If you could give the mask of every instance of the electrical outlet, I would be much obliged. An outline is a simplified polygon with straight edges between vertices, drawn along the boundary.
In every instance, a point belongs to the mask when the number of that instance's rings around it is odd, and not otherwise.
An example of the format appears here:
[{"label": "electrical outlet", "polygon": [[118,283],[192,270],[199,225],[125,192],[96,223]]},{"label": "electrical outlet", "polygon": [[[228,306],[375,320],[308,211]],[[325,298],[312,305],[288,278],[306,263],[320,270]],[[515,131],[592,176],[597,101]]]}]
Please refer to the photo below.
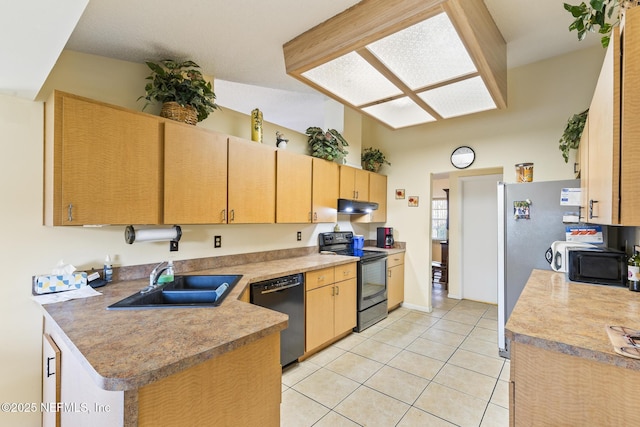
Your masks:
[{"label": "electrical outlet", "polygon": [[220,248],[221,246],[221,236],[214,236],[214,248]]},{"label": "electrical outlet", "polygon": [[298,231],[297,234],[297,241],[301,241],[302,239],[302,235],[301,231]]}]

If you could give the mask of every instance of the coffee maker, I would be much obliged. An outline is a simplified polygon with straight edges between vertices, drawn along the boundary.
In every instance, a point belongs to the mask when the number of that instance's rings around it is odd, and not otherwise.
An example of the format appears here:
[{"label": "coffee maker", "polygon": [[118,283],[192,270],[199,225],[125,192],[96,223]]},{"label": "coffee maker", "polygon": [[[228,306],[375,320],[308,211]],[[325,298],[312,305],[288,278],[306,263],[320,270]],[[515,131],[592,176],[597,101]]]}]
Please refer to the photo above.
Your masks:
[{"label": "coffee maker", "polygon": [[393,248],[394,243],[393,232],[393,227],[377,227],[377,247],[382,248]]}]

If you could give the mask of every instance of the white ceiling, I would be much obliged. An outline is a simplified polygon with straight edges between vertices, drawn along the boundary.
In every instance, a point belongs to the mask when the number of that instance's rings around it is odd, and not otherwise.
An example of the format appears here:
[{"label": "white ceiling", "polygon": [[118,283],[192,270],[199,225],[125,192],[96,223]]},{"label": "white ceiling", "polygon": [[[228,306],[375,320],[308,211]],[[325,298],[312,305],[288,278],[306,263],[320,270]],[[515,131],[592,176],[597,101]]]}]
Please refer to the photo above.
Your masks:
[{"label": "white ceiling", "polygon": [[[282,45],[294,37],[355,4],[358,0],[283,0],[271,1],[249,0],[63,0],[54,2],[42,0],[24,0],[20,2],[6,2],[0,21],[0,45],[4,63],[12,65],[0,68],[0,93],[34,99],[63,48],[97,55],[140,63],[165,58],[192,59],[201,66],[204,73],[225,81],[285,91],[318,94],[285,73]],[[562,0],[484,0],[507,43],[508,68],[512,68],[599,44],[598,36],[590,35],[584,42],[578,42],[575,34],[566,30],[572,18],[564,9]],[[218,102],[225,105],[219,95]]]}]

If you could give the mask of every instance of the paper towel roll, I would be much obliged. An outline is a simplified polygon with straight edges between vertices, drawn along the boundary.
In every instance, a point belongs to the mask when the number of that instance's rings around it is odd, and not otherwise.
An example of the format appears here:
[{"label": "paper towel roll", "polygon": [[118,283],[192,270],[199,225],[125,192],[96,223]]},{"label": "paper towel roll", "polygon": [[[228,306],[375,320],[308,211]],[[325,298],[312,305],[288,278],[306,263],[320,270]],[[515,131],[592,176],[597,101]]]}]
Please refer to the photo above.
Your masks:
[{"label": "paper towel roll", "polygon": [[137,242],[162,241],[179,241],[181,236],[181,227],[177,225],[170,228],[152,228],[135,230],[133,226],[127,226],[125,230],[125,241],[130,244]]}]

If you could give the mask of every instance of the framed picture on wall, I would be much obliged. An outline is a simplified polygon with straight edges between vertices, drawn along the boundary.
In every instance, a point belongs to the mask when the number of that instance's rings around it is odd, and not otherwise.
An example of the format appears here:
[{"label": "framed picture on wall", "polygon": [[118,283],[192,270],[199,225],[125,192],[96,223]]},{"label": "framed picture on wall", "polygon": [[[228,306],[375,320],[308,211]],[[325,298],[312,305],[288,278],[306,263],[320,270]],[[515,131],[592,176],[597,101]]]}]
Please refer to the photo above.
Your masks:
[{"label": "framed picture on wall", "polygon": [[408,206],[411,207],[418,207],[419,205],[419,197],[417,196],[409,196],[408,201]]},{"label": "framed picture on wall", "polygon": [[398,199],[405,199],[405,189],[396,189],[395,192],[395,198]]}]

